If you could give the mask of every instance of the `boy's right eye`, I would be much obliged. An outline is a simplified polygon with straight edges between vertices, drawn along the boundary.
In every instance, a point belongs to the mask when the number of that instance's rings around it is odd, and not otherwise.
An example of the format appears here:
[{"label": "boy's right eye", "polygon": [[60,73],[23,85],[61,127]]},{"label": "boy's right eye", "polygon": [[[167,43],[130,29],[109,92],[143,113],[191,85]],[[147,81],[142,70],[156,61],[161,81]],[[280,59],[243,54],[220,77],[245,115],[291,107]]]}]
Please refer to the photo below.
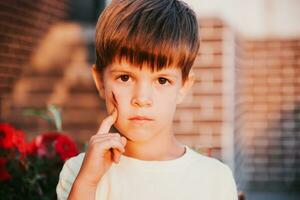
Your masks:
[{"label": "boy's right eye", "polygon": [[129,75],[121,75],[117,78],[120,79],[122,80],[120,81],[127,82],[129,79]]}]

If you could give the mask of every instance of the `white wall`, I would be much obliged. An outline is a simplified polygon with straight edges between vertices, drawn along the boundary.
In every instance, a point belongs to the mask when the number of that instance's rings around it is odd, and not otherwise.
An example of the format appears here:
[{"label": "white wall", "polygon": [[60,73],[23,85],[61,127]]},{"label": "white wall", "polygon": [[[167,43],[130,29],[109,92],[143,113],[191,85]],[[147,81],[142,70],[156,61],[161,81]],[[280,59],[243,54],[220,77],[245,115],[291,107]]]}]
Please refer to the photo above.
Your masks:
[{"label": "white wall", "polygon": [[183,0],[192,6],[199,16],[219,16],[231,25],[236,30],[246,36],[253,37],[300,37],[300,0]]}]

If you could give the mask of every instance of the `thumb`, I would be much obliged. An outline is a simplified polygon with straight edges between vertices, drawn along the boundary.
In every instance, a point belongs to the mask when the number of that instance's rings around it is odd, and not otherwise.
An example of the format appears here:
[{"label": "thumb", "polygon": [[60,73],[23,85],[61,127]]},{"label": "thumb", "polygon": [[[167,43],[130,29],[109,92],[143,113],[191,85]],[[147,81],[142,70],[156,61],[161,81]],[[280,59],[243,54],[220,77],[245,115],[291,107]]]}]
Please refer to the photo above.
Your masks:
[{"label": "thumb", "polygon": [[[118,149],[113,149],[113,154],[114,152],[113,159],[115,163],[119,163],[120,157],[122,153],[117,150]],[[127,143],[127,139],[123,136],[121,136],[121,142],[124,147],[125,147],[126,143]]]},{"label": "thumb", "polygon": [[125,147],[127,143],[127,139],[123,136],[121,136],[121,142],[123,145]]}]

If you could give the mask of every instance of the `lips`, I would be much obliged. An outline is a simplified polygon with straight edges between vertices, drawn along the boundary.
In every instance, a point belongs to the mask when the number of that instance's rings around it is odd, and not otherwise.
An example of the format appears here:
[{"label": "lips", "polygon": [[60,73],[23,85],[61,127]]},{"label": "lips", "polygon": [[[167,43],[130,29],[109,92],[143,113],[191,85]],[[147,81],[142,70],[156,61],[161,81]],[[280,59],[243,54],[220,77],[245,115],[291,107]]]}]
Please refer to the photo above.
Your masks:
[{"label": "lips", "polygon": [[152,121],[154,120],[150,118],[145,116],[132,116],[134,117],[130,117],[129,120],[134,120],[147,121]]}]

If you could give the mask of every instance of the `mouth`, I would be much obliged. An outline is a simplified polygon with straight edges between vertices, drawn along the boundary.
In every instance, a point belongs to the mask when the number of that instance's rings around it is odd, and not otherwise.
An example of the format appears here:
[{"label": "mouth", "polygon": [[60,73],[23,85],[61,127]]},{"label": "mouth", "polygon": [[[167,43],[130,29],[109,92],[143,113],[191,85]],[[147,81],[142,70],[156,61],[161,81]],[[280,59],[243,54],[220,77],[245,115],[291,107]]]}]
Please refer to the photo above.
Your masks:
[{"label": "mouth", "polygon": [[134,117],[130,117],[129,120],[136,121],[152,121],[154,120],[150,118],[145,116],[132,116]]}]

